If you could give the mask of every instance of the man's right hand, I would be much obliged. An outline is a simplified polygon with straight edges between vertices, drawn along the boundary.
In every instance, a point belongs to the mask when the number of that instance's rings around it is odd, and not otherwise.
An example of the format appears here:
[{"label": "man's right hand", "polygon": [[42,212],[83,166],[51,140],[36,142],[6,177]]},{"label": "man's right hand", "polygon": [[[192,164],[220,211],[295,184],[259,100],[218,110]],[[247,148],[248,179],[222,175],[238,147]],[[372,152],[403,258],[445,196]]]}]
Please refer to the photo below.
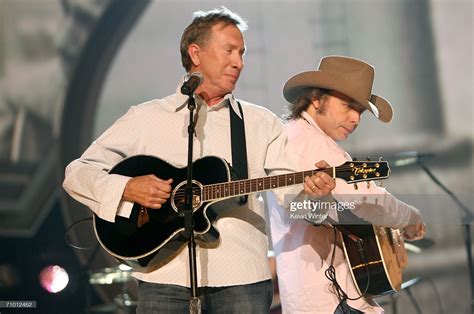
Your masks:
[{"label": "man's right hand", "polygon": [[164,180],[150,174],[151,175],[140,176],[132,178],[127,182],[122,196],[122,200],[127,201],[134,202],[151,209],[159,209],[170,197],[172,188],[171,184],[173,181],[172,179]]}]

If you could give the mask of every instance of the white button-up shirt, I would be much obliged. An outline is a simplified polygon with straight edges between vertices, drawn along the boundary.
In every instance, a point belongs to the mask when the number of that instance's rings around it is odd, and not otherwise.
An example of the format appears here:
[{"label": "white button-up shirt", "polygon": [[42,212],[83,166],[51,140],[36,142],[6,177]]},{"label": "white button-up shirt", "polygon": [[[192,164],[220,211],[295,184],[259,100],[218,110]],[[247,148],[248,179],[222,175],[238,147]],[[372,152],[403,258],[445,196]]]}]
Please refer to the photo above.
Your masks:
[{"label": "white button-up shirt", "polygon": [[[75,160],[68,165],[63,186],[72,197],[89,207],[102,219],[113,221],[116,215],[129,217],[133,204],[121,200],[124,188],[130,177],[107,173],[113,166],[128,156],[143,154],[156,156],[176,167],[186,167],[187,157],[189,112],[186,105],[187,96],[180,94],[178,85],[176,93],[163,99],[154,100],[132,107],[94,142],[79,159]],[[237,205],[220,216],[214,225],[220,232],[220,240],[216,248],[207,248],[197,247],[197,273],[199,286],[226,286],[253,283],[271,278],[267,259],[268,245],[265,229],[264,208],[255,194],[249,196],[248,203],[242,206]],[[287,155],[286,140],[281,121],[267,109],[243,101],[239,101],[242,106],[245,124],[249,178],[255,178],[295,171],[295,164]],[[229,109],[227,100],[210,107],[197,98],[197,112],[196,133],[194,137],[193,160],[210,155],[218,156],[232,163]],[[165,265],[151,272],[137,272],[133,275],[142,281],[186,286],[190,286],[188,259],[188,252],[185,248],[175,258]],[[239,114],[235,98],[230,94],[224,98],[229,99],[232,110]],[[296,193],[302,189],[302,184],[291,189],[281,189],[289,193]],[[284,200],[283,191],[278,196],[280,200]]]},{"label": "white button-up shirt", "polygon": [[[334,264],[338,283],[351,299],[359,296],[353,281],[340,242],[336,246],[334,230],[324,226],[316,227],[308,223],[303,219],[295,219],[290,212],[279,206],[270,192],[267,196],[269,202],[271,234],[277,265],[277,270],[283,313],[334,313],[339,301],[330,282],[325,275],[325,271],[331,264],[331,255],[334,248],[336,250]],[[332,192],[333,197],[342,202],[352,202],[356,205],[352,212],[374,224],[397,228],[402,228],[409,224],[422,222],[421,215],[417,209],[397,199],[384,189],[377,186],[372,182],[368,188],[366,182],[358,183],[358,190],[341,179],[336,179],[336,187]],[[308,113],[302,112],[302,118],[290,121],[284,127],[288,137],[288,149],[297,157],[300,170],[314,169],[314,163],[320,160],[326,160],[330,166],[339,166],[352,158],[337,143],[324,133]],[[347,300],[349,305],[366,313],[380,313],[384,311],[375,304],[361,298],[355,301]],[[367,204],[377,204],[377,206],[367,206]]]}]

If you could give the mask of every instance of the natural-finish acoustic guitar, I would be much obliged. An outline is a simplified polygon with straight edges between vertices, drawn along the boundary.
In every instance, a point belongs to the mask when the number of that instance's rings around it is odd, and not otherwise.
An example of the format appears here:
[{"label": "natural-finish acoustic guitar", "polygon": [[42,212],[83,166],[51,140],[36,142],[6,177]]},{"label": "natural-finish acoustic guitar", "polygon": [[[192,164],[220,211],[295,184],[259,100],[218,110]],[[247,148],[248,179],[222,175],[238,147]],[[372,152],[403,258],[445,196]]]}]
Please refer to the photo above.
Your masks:
[{"label": "natural-finish acoustic guitar", "polygon": [[400,290],[402,282],[402,272],[406,268],[408,261],[403,239],[401,235],[400,230],[386,227],[382,227],[369,224],[353,225],[336,226],[340,231],[344,252],[350,268],[352,277],[359,294],[367,298],[373,298],[381,295],[395,292]]}]

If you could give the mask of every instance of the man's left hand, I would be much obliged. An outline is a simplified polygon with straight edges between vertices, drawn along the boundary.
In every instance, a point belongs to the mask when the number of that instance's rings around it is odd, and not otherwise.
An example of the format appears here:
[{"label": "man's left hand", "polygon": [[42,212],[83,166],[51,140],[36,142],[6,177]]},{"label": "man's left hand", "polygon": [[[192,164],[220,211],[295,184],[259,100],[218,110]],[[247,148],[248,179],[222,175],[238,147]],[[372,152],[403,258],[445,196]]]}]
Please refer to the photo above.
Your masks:
[{"label": "man's left hand", "polygon": [[[321,171],[310,177],[309,176],[305,177],[304,188],[305,193],[313,197],[320,197],[329,194],[335,187],[335,180],[330,176],[326,173]],[[314,165],[319,168],[326,168],[330,166],[326,161],[320,161]]]}]

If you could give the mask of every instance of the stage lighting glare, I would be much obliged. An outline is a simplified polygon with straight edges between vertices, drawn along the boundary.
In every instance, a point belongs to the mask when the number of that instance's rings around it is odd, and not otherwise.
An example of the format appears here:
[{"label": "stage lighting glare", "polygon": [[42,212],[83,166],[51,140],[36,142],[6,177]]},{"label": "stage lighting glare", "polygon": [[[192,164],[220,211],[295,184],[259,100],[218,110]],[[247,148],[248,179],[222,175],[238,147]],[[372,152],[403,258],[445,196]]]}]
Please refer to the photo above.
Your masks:
[{"label": "stage lighting glare", "polygon": [[121,271],[130,271],[133,269],[129,266],[124,264],[121,264],[118,266]]},{"label": "stage lighting glare", "polygon": [[67,285],[69,281],[69,277],[66,271],[62,267],[55,265],[51,265],[42,269],[39,276],[41,286],[46,290],[51,293],[56,293],[62,291]]}]

